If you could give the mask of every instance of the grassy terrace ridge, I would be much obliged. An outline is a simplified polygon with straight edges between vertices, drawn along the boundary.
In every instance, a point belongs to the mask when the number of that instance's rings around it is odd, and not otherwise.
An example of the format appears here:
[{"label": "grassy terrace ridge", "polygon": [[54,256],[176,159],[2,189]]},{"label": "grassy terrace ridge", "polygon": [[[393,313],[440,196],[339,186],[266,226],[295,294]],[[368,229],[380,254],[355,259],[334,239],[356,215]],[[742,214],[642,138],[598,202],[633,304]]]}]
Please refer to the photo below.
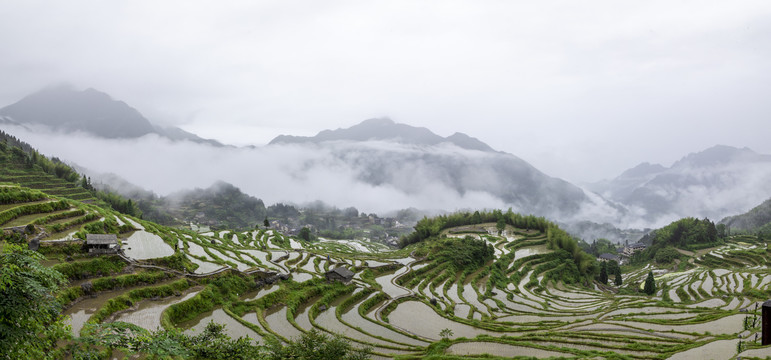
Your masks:
[{"label": "grassy terrace ridge", "polygon": [[82,202],[91,203],[107,208],[112,208],[141,218],[141,212],[135,204],[119,195],[96,190],[90,183],[90,178],[80,174],[57,158],[49,158],[39,153],[29,145],[4,132],[0,131],[0,172],[0,184],[15,185],[37,190],[49,195]]},{"label": "grassy terrace ridge", "polygon": [[[666,264],[653,261],[620,267],[622,285],[600,283],[597,261],[588,258],[562,230],[542,219],[501,212],[466,214],[426,220],[417,227],[427,235],[396,250],[362,240],[308,242],[264,228],[244,232],[230,231],[199,233],[187,229],[166,227],[100,207],[13,185],[0,187],[0,214],[19,213],[4,222],[31,229],[26,236],[4,232],[5,242],[25,242],[24,238],[42,237],[39,251],[48,259],[43,263],[64,274],[68,282],[56,296],[78,335],[95,336],[91,325],[107,324],[119,318],[137,326],[190,327],[192,333],[201,333],[207,321],[223,322],[231,337],[249,336],[258,344],[290,342],[305,333],[338,334],[355,348],[369,347],[375,357],[406,359],[449,359],[522,356],[537,357],[645,359],[690,358],[703,349],[720,348],[713,354],[723,359],[765,352],[753,338],[759,331],[757,304],[771,297],[770,251],[767,243],[751,235],[728,237],[708,248],[682,249]],[[130,263],[117,256],[88,256],[80,240],[89,232],[115,233]],[[355,274],[349,284],[325,281],[325,272],[342,266]],[[650,273],[656,289],[649,295],[642,291]],[[54,241],[65,234],[70,241]]]}]

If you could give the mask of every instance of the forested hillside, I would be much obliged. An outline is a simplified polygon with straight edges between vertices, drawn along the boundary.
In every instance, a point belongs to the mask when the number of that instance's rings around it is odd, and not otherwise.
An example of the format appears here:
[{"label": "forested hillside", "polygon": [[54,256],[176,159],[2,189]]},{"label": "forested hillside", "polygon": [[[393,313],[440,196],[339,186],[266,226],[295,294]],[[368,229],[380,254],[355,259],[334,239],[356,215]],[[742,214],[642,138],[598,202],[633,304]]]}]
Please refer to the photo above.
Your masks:
[{"label": "forested hillside", "polygon": [[771,233],[771,198],[758,205],[746,213],[738,215],[727,217],[720,221],[720,224],[723,224],[730,228],[732,232],[752,232]]},{"label": "forested hillside", "polygon": [[59,196],[74,200],[97,203],[97,204],[109,206],[118,211],[134,216],[141,217],[142,213],[133,201],[116,194],[94,189],[89,179],[55,157],[49,158],[43,155],[26,143],[0,130],[0,182],[16,184],[43,191],[48,194]]},{"label": "forested hillside", "polygon": [[684,218],[652,232],[644,237],[641,241],[648,244],[647,248],[643,251],[637,253],[631,258],[632,263],[639,264],[654,260],[660,263],[669,263],[680,254],[674,249],[680,249],[690,251],[708,248],[718,246],[724,244],[727,235],[725,225],[719,224],[717,227],[713,222],[708,219]]},{"label": "forested hillside", "polygon": [[[415,227],[415,232],[401,238],[399,243],[402,247],[412,244],[419,243],[429,240],[438,240],[442,231],[452,228],[487,223],[493,223],[500,233],[508,226],[528,230],[534,230],[545,234],[548,248],[555,251],[556,257],[567,262],[568,267],[559,267],[561,274],[557,277],[570,283],[591,279],[598,273],[599,267],[594,257],[583,251],[576,240],[556,225],[543,218],[530,215],[526,216],[514,213],[510,209],[505,213],[498,210],[469,213],[463,212],[423,219],[419,221]],[[473,252],[458,244],[444,244],[443,247],[450,247],[462,252],[486,254],[482,251]]]}]

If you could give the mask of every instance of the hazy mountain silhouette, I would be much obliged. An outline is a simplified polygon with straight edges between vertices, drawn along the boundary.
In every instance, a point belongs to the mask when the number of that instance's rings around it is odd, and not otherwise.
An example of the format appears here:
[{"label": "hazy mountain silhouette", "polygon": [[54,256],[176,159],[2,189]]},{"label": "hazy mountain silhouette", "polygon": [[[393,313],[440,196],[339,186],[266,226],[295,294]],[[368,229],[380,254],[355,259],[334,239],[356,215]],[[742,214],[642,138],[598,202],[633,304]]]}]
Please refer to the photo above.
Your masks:
[{"label": "hazy mountain silhouette", "polygon": [[626,171],[613,180],[594,184],[591,188],[605,197],[628,206],[644,210],[646,219],[652,219],[667,214],[682,216],[706,216],[717,220],[728,214],[746,211],[763,199],[771,197],[771,156],[757,153],[749,149],[718,145],[700,152],[690,154],[677,161],[670,168],[645,163]]},{"label": "hazy mountain silhouette", "polygon": [[0,116],[5,117],[4,122],[25,125],[42,125],[57,131],[70,132],[79,131],[105,138],[135,138],[150,134],[156,134],[174,140],[185,140],[221,146],[217,141],[204,139],[176,127],[166,128],[154,125],[138,111],[124,102],[113,99],[107,94],[91,88],[81,91],[74,90],[70,85],[62,85],[47,88],[27,96],[19,101],[0,109]]},{"label": "hazy mountain silhouette", "polygon": [[[343,162],[355,171],[359,180],[373,185],[395,187],[408,193],[426,186],[416,186],[416,183],[441,185],[462,195],[471,192],[485,192],[522,212],[568,218],[578,215],[584,205],[592,202],[582,189],[561,179],[550,177],[523,160],[513,155],[496,151],[486,144],[468,135],[457,133],[446,138],[438,135],[425,128],[396,123],[386,118],[368,120],[346,129],[325,130],[312,137],[278,135],[269,146],[292,145],[321,147],[332,152],[337,160]],[[601,206],[611,206],[600,199]]]},{"label": "hazy mountain silhouette", "polygon": [[477,139],[461,133],[456,133],[446,138],[438,135],[423,127],[414,127],[406,124],[396,123],[388,118],[376,118],[364,121],[349,128],[333,130],[325,130],[312,137],[281,135],[273,139],[269,144],[304,143],[320,143],[330,141],[371,141],[375,140],[395,142],[405,144],[430,146],[442,143],[450,143],[464,149],[494,152],[491,147]]}]

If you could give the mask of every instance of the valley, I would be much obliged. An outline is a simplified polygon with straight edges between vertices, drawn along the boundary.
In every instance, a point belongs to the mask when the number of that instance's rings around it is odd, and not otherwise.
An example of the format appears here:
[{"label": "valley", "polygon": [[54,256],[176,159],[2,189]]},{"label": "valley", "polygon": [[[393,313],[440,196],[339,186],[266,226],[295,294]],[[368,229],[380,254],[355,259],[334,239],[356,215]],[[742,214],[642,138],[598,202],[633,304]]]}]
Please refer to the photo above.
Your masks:
[{"label": "valley", "polygon": [[530,360],[534,359],[651,360],[771,360],[771,128],[769,100],[771,1],[528,2],[524,1],[307,1],[299,6],[281,1],[76,1],[3,1],[0,101],[0,360]]},{"label": "valley", "polygon": [[[622,265],[622,286],[602,285],[578,270],[568,270],[562,254],[568,254],[570,242],[561,243],[560,230],[542,219],[507,213],[483,213],[480,217],[502,216],[505,227],[490,221],[453,227],[449,216],[437,235],[398,249],[362,240],[308,242],[267,228],[245,231],[194,232],[188,229],[166,227],[93,205],[65,199],[9,184],[1,188],[9,197],[29,200],[3,204],[2,227],[14,221],[20,226],[32,224],[37,234],[45,233],[38,250],[47,257],[46,265],[65,274],[70,281],[57,296],[75,336],[87,336],[90,325],[122,321],[152,330],[179,328],[198,335],[209,321],[224,324],[227,334],[234,338],[245,336],[262,345],[268,337],[286,343],[311,330],[340,335],[356,347],[370,347],[374,359],[514,357],[615,358],[655,359],[662,358],[692,358],[708,354],[717,358],[767,357],[769,349],[758,346],[760,304],[771,292],[771,278],[767,266],[771,256],[767,243],[751,235],[732,236],[724,245],[693,252],[683,251],[683,261],[674,267]],[[83,252],[83,232],[118,232],[121,254],[89,255]],[[445,250],[449,244],[477,244],[481,250],[462,251],[481,258],[459,258]],[[648,273],[654,273],[656,290],[651,296],[640,291]],[[343,268],[349,282],[327,281],[331,270]],[[64,202],[64,209],[40,208],[40,204]],[[22,217],[4,216],[20,209],[32,209]]]}]

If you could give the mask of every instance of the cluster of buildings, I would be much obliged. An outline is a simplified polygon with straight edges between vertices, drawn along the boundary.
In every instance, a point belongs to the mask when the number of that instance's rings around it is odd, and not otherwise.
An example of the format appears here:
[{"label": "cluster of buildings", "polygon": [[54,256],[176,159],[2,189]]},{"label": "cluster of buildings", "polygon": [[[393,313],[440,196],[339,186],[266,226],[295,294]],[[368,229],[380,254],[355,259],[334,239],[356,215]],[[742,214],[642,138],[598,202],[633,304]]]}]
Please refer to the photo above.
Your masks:
[{"label": "cluster of buildings", "polygon": [[600,254],[597,259],[599,261],[616,261],[620,264],[624,264],[626,262],[636,253],[642,251],[646,248],[645,244],[641,242],[637,242],[632,244],[624,246],[619,253],[615,254],[607,253]]}]

